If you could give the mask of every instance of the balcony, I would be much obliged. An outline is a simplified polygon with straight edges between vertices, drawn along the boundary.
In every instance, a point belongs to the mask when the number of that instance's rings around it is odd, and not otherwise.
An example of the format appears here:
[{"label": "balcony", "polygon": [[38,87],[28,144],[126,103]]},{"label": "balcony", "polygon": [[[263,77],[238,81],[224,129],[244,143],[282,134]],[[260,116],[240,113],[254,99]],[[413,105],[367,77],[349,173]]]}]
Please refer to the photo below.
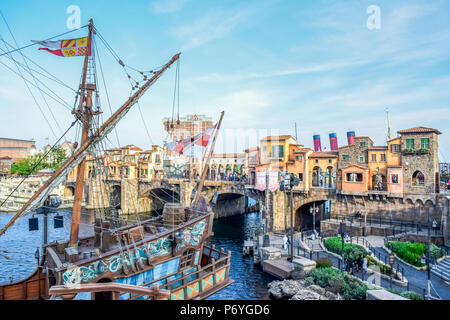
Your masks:
[{"label": "balcony", "polygon": [[403,155],[417,155],[430,154],[430,149],[428,148],[423,148],[421,149],[417,149],[419,150],[413,149],[406,149],[403,151]]}]

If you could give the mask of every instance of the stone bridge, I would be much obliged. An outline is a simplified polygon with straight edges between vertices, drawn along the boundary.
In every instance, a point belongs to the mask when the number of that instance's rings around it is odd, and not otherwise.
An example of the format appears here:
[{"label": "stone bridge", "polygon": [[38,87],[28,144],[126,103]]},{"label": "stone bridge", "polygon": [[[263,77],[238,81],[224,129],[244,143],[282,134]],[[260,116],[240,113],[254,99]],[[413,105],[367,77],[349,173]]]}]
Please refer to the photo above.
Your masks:
[{"label": "stone bridge", "polygon": [[[187,206],[191,205],[191,200],[193,191],[197,186],[198,182],[185,179],[143,180],[131,179],[105,181],[100,187],[98,181],[89,180],[85,189],[85,194],[86,208],[91,209],[101,207],[105,208],[112,207],[120,208],[123,213],[133,214],[136,212],[141,213],[145,213],[153,211],[161,212],[165,203],[170,202],[180,202]],[[241,183],[222,181],[205,181],[201,195],[206,197],[211,203],[217,191],[217,199],[216,204],[212,207],[217,217],[224,217],[244,213],[248,203],[247,198],[249,197],[259,201],[264,201],[264,192],[257,191],[254,187],[245,185]],[[72,187],[69,183],[68,187]]]},{"label": "stone bridge", "polygon": [[[329,215],[352,216],[358,214],[369,217],[380,217],[384,219],[415,223],[426,225],[429,221],[435,220],[439,225],[446,241],[450,240],[450,223],[449,214],[450,196],[445,194],[395,194],[390,194],[386,192],[372,191],[361,193],[340,192],[335,189],[319,188],[309,188],[309,190],[299,189],[293,191],[294,228],[298,229],[313,228],[313,215],[309,209],[314,206],[319,208],[315,218],[317,227],[322,219],[328,219]],[[265,200],[267,221],[269,230],[276,231],[283,231],[290,228],[290,207],[288,199],[282,191],[269,192]]]},{"label": "stone bridge", "polygon": [[[294,228],[299,229],[312,228],[313,222],[313,216],[310,212],[310,207],[318,207],[319,211],[315,217],[317,227],[321,220],[328,218],[330,214],[349,216],[360,214],[369,217],[373,216],[402,221],[425,224],[429,219],[439,223],[444,234],[444,238],[449,239],[449,197],[441,194],[390,194],[386,192],[374,191],[360,192],[341,192],[331,188],[311,188],[307,189],[294,189],[293,196]],[[85,199],[87,208],[102,207],[107,208],[111,206],[121,208],[123,213],[162,211],[165,202],[180,202],[187,206],[191,203],[192,193],[198,182],[185,179],[151,180],[124,179],[125,180],[109,181],[100,186],[93,181],[89,182],[85,188]],[[213,208],[217,218],[244,213],[248,203],[247,198],[255,199],[264,205],[264,218],[266,218],[268,229],[272,231],[283,231],[290,228],[290,207],[288,198],[284,192],[278,190],[274,192],[259,192],[255,187],[234,182],[222,181],[206,181],[202,193],[211,203],[217,191],[217,201]]]}]

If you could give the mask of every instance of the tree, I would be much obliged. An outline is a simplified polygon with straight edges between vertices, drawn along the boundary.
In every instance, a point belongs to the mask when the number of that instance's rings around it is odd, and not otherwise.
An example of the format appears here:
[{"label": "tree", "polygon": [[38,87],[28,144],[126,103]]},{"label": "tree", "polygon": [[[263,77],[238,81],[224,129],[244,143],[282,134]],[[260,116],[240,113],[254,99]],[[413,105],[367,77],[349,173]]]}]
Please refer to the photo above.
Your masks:
[{"label": "tree", "polygon": [[448,182],[449,178],[449,173],[444,171],[442,172],[441,173],[441,179],[439,179],[443,182]]},{"label": "tree", "polygon": [[63,149],[59,147],[55,147],[46,157],[47,158],[43,159],[44,154],[40,153],[28,157],[17,162],[12,165],[11,170],[11,174],[16,174],[22,176],[33,174],[37,174],[38,171],[45,169],[51,169],[56,170],[66,161],[67,157],[66,153]]}]

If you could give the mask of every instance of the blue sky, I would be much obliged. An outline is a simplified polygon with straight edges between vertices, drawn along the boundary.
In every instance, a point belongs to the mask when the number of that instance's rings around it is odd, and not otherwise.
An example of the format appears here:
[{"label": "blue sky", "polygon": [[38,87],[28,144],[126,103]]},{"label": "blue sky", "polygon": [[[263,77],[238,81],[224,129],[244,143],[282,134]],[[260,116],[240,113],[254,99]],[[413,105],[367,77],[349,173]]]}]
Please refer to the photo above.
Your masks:
[{"label": "blue sky", "polygon": [[[440,161],[450,162],[450,3],[446,1],[388,1],[384,0],[334,1],[231,1],[168,0],[136,1],[73,1],[26,1],[2,3],[0,7],[21,46],[33,39],[44,39],[67,31],[67,7],[74,4],[80,6],[83,25],[92,17],[96,26],[125,63],[142,70],[149,70],[168,61],[173,54],[182,50],[180,94],[181,114],[201,113],[218,118],[220,110],[225,110],[224,127],[217,151],[237,151],[254,144],[267,133],[294,134],[294,122],[298,123],[299,143],[312,147],[312,134],[322,134],[322,145],[329,149],[328,133],[337,132],[340,146],[345,144],[347,130],[355,130],[358,135],[370,136],[378,146],[384,144],[386,136],[385,107],[389,108],[393,136],[398,130],[421,125],[438,129],[443,133],[440,137]],[[22,80],[0,65],[0,136],[29,139],[34,138],[42,146],[45,137],[55,140]],[[152,144],[161,144],[166,135],[163,131],[161,119],[172,114],[175,69],[170,69],[141,100],[141,108],[150,132],[150,140],[145,132],[138,109],[134,108],[118,126],[121,145],[132,143],[145,148]],[[82,62],[81,58],[58,58],[32,47],[24,50],[26,55],[46,68],[74,88],[78,85]],[[129,96],[129,85],[121,69],[103,48],[99,47],[113,109],[117,108]],[[369,16],[366,11],[371,4],[381,8],[381,30],[369,30],[365,24]],[[73,119],[69,111],[55,103],[48,102],[62,128],[67,128]],[[52,83],[52,88],[69,102],[73,103],[73,93]],[[12,41],[4,23],[0,20],[0,35],[8,41]],[[102,106],[106,116],[110,114],[102,88]],[[74,36],[83,35],[85,31],[77,31]],[[111,144],[117,144],[115,138],[110,136]],[[4,57],[0,57],[0,62],[9,63]],[[67,137],[73,140],[74,132]]]}]

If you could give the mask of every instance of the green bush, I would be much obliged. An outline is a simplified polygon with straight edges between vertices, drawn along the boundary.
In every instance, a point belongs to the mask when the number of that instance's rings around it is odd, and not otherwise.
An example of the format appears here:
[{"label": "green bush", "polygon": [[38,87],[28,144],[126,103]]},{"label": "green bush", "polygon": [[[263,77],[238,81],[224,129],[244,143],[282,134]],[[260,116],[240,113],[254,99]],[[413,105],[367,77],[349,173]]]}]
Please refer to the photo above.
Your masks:
[{"label": "green bush", "polygon": [[392,293],[408,299],[413,300],[424,300],[422,295],[419,294],[415,292],[409,291],[403,291],[405,292],[399,291],[401,290],[387,288],[386,290]]},{"label": "green bush", "polygon": [[398,257],[406,262],[415,266],[420,267],[425,266],[421,262],[421,257],[426,251],[426,245],[421,243],[399,242],[391,241],[393,242],[388,242],[388,246],[392,251],[396,253]]},{"label": "green bush", "polygon": [[363,282],[356,278],[340,270],[332,268],[321,268],[319,269],[314,269],[310,274],[309,278],[312,278],[315,284],[323,288],[327,288],[335,293],[341,294],[345,299],[350,300],[354,299],[359,300],[364,300],[366,296],[367,286]]},{"label": "green bush", "polygon": [[[362,246],[355,244],[344,243],[344,257],[345,259],[350,258],[351,261],[354,262],[361,256],[364,257],[367,255],[366,251]],[[325,241],[325,247],[326,247],[328,251],[341,255],[342,253],[342,242],[341,238],[337,237],[333,237],[328,239]]]},{"label": "green bush", "polygon": [[445,255],[445,251],[437,246],[433,244],[431,244],[430,247],[430,258],[434,260],[436,260],[444,256]]},{"label": "green bush", "polygon": [[320,258],[316,260],[317,269],[318,268],[329,268],[333,266],[332,261],[328,258]]},{"label": "green bush", "polygon": [[400,295],[405,298],[412,300],[424,300],[422,295],[419,294],[415,292],[407,291],[400,294]]},{"label": "green bush", "polygon": [[339,277],[343,274],[340,270],[332,268],[321,268],[317,269],[317,267],[315,270],[314,268],[310,274],[310,276],[314,279],[314,283],[318,285],[323,288],[328,286],[331,284],[331,280]]},{"label": "green bush", "polygon": [[314,282],[314,278],[310,276],[306,278],[305,279],[305,286],[307,287],[315,284]]}]

